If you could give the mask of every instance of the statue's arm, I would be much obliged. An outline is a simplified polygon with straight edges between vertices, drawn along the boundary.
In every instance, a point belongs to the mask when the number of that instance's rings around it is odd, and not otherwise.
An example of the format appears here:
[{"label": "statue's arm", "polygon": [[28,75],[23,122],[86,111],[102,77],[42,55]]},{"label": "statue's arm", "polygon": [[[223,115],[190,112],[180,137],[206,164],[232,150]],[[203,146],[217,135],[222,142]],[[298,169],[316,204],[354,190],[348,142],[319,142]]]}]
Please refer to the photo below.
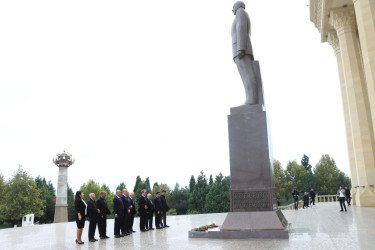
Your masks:
[{"label": "statue's arm", "polygon": [[236,20],[237,40],[237,53],[240,53],[246,51],[247,42],[248,30],[248,26],[247,28],[248,22],[247,17],[243,9],[239,9],[236,14]]}]

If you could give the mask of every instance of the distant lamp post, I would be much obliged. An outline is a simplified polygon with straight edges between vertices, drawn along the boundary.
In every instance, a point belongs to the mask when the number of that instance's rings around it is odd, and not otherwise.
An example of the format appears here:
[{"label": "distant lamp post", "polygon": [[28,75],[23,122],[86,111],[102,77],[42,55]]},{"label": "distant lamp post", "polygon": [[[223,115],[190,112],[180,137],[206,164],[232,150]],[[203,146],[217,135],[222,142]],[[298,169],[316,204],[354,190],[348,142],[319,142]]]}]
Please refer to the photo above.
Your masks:
[{"label": "distant lamp post", "polygon": [[68,168],[76,161],[73,159],[71,154],[67,154],[64,149],[63,153],[57,153],[55,158],[53,158],[53,162],[59,169],[58,179],[57,192],[55,210],[54,223],[64,222],[68,222],[68,215],[67,192],[67,186]]}]

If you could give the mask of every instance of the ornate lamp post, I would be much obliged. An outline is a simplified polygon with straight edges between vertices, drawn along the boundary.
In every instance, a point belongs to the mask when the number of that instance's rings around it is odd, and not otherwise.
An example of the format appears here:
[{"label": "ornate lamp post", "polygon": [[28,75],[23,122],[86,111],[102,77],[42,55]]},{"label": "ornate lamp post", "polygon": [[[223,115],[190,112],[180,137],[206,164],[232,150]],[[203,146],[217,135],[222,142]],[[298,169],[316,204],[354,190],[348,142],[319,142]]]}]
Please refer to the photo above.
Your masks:
[{"label": "ornate lamp post", "polygon": [[63,153],[57,153],[56,156],[58,158],[53,158],[53,163],[60,168],[59,169],[57,191],[55,210],[54,223],[63,222],[68,222],[68,215],[67,192],[67,178],[68,174],[67,169],[76,161],[73,159],[71,154],[67,154],[64,149]]}]

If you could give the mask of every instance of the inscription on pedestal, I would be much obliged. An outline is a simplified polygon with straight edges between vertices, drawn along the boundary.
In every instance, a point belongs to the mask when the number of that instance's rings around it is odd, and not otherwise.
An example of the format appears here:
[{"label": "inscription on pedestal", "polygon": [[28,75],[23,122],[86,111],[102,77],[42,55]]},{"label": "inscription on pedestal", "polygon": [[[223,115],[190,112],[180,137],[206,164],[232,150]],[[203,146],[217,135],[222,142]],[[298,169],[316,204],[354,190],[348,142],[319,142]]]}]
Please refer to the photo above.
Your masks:
[{"label": "inscription on pedestal", "polygon": [[257,211],[268,210],[272,209],[270,190],[254,190],[236,191],[232,190],[231,193],[231,211]]}]

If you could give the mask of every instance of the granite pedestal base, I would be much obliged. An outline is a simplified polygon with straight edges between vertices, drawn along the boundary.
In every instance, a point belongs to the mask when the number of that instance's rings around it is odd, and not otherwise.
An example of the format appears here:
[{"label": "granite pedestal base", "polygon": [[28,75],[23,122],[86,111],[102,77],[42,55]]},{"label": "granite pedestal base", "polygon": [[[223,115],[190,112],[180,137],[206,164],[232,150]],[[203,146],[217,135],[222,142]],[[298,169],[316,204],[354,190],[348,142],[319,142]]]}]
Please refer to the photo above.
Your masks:
[{"label": "granite pedestal base", "polygon": [[288,238],[288,232],[286,228],[288,223],[282,213],[277,207],[276,193],[275,188],[273,167],[272,146],[269,121],[264,106],[259,105],[244,105],[239,107],[231,108],[231,113],[228,117],[229,143],[230,151],[230,170],[231,176],[230,205],[230,211],[221,227],[219,232],[208,232],[208,238]]},{"label": "granite pedestal base", "polygon": [[279,209],[275,211],[269,211],[247,212],[229,212],[222,226],[219,231],[208,232],[208,238],[228,238],[232,239],[255,238],[289,238],[288,232],[286,228],[288,223],[284,216]]},{"label": "granite pedestal base", "polygon": [[67,222],[68,222],[68,205],[62,204],[56,204],[55,206],[55,210],[54,223]]}]

